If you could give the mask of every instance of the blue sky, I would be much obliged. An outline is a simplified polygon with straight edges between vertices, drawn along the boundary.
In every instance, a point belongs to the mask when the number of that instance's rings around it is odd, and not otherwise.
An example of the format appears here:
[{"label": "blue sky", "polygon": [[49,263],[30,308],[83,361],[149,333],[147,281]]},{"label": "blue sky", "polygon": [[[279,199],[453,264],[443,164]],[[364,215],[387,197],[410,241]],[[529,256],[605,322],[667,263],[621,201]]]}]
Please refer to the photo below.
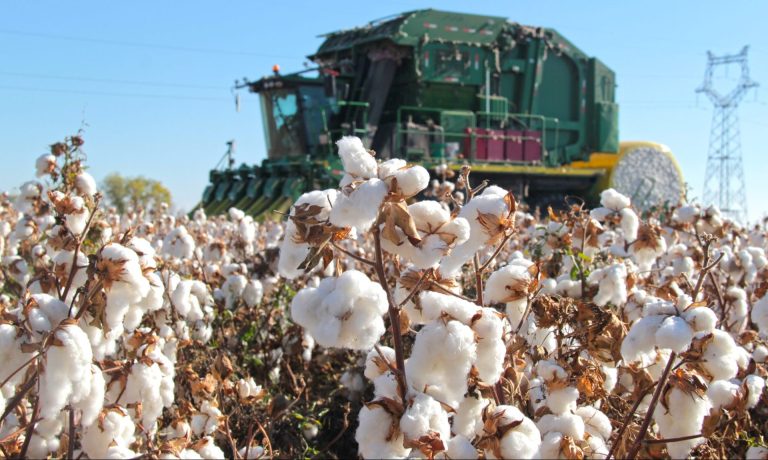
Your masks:
[{"label": "blue sky", "polygon": [[768,2],[630,1],[391,1],[377,2],[347,1],[105,2],[104,1],[2,1],[0,11],[0,190],[11,189],[34,175],[34,160],[48,145],[84,127],[89,164],[98,181],[111,171],[159,179],[172,190],[177,206],[188,209],[197,202],[207,181],[207,174],[224,152],[227,140],[236,139],[238,162],[259,163],[265,154],[257,96],[241,93],[241,112],[236,112],[231,87],[235,79],[263,77],[277,62],[285,72],[303,69],[304,58],[320,44],[319,34],[358,25],[402,11],[428,7],[507,17],[521,23],[555,28],[585,52],[598,57],[617,73],[621,140],[654,140],[671,146],[696,197],[701,195],[712,111],[709,101],[693,92],[703,80],[707,49],[719,54],[734,53],[749,43],[751,76],[764,86],[746,98],[740,107],[741,135],[750,217],[756,219],[768,214],[765,145],[759,136],[768,130],[768,36],[765,30]]}]

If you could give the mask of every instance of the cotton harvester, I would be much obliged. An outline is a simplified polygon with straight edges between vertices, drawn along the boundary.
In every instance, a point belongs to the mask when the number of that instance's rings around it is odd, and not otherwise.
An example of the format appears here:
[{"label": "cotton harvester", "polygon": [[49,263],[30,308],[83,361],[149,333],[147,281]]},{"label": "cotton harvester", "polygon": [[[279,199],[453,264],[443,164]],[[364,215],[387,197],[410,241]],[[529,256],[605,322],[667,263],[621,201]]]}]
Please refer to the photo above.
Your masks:
[{"label": "cotton harvester", "polygon": [[683,178],[669,149],[653,142],[619,142],[615,73],[598,59],[588,56],[553,29],[524,26],[502,18],[444,12],[429,9],[405,13],[356,28],[327,34],[319,49],[309,57],[317,68],[284,75],[275,67],[273,75],[236,85],[259,94],[268,156],[261,165],[212,171],[201,204],[207,212],[217,214],[235,206],[256,217],[274,210],[285,211],[300,194],[308,190],[335,187],[342,174],[334,142],[344,135],[356,135],[382,159],[399,157],[430,168],[443,163],[456,170],[469,163],[475,180],[487,179],[511,190],[529,204],[563,203],[564,195],[577,195],[592,203],[598,192],[611,186],[632,197],[640,208],[678,202],[684,190]]}]

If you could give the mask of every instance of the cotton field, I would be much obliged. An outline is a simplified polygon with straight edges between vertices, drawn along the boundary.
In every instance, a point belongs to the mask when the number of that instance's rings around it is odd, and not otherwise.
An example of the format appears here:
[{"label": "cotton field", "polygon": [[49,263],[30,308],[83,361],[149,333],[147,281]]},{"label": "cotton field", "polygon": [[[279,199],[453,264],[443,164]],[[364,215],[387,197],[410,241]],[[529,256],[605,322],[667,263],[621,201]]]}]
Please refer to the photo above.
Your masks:
[{"label": "cotton field", "polygon": [[444,167],[432,172],[399,159],[380,161],[356,138],[343,138],[337,146],[346,174],[337,189],[305,192],[286,215],[259,223],[233,207],[225,216],[172,215],[167,208],[133,209],[120,216],[106,204],[84,160],[82,138],[72,136],[29,164],[38,177],[22,184],[17,196],[0,196],[0,315],[0,454],[5,457],[130,458],[440,458],[646,458],[727,457],[768,458],[768,407],[765,387],[768,332],[768,234],[764,226],[742,227],[722,218],[716,209],[687,204],[638,213],[629,198],[609,188],[601,194],[601,206],[591,210],[572,200],[563,210],[525,208],[511,193],[495,185],[475,182],[468,166],[456,175]]}]

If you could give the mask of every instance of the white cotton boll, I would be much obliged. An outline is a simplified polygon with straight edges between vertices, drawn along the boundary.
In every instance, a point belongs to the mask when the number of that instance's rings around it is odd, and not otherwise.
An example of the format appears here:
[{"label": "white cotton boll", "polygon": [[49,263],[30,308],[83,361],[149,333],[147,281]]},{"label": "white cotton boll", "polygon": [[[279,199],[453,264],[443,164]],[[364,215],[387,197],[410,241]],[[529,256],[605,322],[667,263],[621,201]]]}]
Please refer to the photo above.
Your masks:
[{"label": "white cotton boll", "polygon": [[294,298],[291,304],[291,314],[294,321],[306,329],[320,345],[327,347],[338,347],[365,350],[370,349],[385,332],[382,315],[387,312],[388,304],[385,293],[380,284],[372,281],[362,272],[350,270],[338,277],[324,279],[317,288],[308,287],[301,290]]},{"label": "white cotton boll", "polygon": [[417,194],[426,188],[429,182],[429,173],[424,167],[417,165],[412,165],[397,170],[385,181],[392,186],[396,180],[397,190],[403,197],[410,197]]},{"label": "white cotton boll", "polygon": [[180,316],[190,322],[202,320],[204,315],[202,308],[205,305],[212,304],[212,299],[208,294],[205,284],[196,280],[181,280],[171,294],[171,303]]},{"label": "white cotton boll", "polygon": [[40,415],[44,418],[54,418],[67,404],[80,402],[88,396],[91,390],[90,385],[92,381],[91,366],[93,355],[88,337],[78,325],[70,324],[58,329],[54,334],[59,344],[49,348],[46,357],[46,366],[40,377]]},{"label": "white cotton boll", "polygon": [[[654,414],[654,418],[659,428],[662,439],[668,439],[688,436],[700,433],[704,419],[709,413],[711,405],[706,397],[702,398],[694,394],[688,394],[677,388],[673,388],[666,393],[668,408],[658,407]],[[672,458],[686,458],[692,448],[704,442],[706,438],[701,437],[688,440],[667,443],[667,450]]]},{"label": "white cotton boll", "polygon": [[382,354],[388,363],[394,365],[395,361],[395,350],[386,346],[379,346],[379,350],[381,354],[374,348],[369,351],[366,357],[364,373],[364,376],[370,380],[374,379],[388,370],[386,363],[381,357]]},{"label": "white cotton boll", "polygon": [[[503,458],[513,459],[514,458],[534,458],[538,450],[541,443],[541,433],[535,424],[518,409],[514,406],[500,405],[492,412],[492,416],[500,416],[498,420],[498,425],[503,426],[514,423],[521,422],[516,426],[508,430],[500,441],[500,449]],[[496,458],[491,450],[486,449],[485,454],[486,458],[492,459]]]},{"label": "white cotton boll", "polygon": [[330,223],[339,227],[353,227],[362,232],[367,231],[378,217],[379,209],[388,191],[386,183],[376,178],[368,180],[360,185],[348,194],[343,193],[339,195],[330,214]]},{"label": "white cotton boll", "polygon": [[138,453],[134,451],[127,447],[119,446],[110,446],[105,455],[104,459],[132,459],[138,456]]},{"label": "white cotton boll", "polygon": [[414,388],[423,389],[425,393],[454,408],[462,399],[467,390],[467,377],[472,365],[476,360],[476,347],[474,331],[467,326],[457,321],[437,322],[427,323],[417,334],[411,356],[406,363],[406,372],[409,382]]},{"label": "white cotton boll", "polygon": [[549,393],[546,399],[546,404],[554,414],[562,414],[576,409],[576,401],[578,400],[579,394],[578,390],[572,386],[551,391]]},{"label": "white cotton boll", "polygon": [[224,452],[215,444],[214,439],[210,436],[205,436],[201,441],[201,443],[197,449],[197,453],[199,454],[202,459],[221,459],[225,458]]},{"label": "white cotton boll", "polygon": [[139,263],[142,269],[151,269],[153,270],[157,268],[157,263],[155,259],[155,254],[156,252],[149,241],[143,238],[138,237],[134,237],[127,243],[126,247],[134,251],[139,258]]},{"label": "white cotton boll", "polygon": [[242,220],[245,216],[245,213],[241,210],[234,207],[230,207],[228,211],[228,214],[230,218],[233,222],[238,222]]},{"label": "white cotton boll", "polygon": [[80,235],[85,229],[90,213],[86,207],[83,198],[77,196],[73,196],[69,199],[72,209],[73,210],[66,214],[64,219],[65,227],[70,230],[71,233],[75,235]]},{"label": "white cotton boll", "polygon": [[617,263],[607,267],[595,270],[588,276],[587,281],[590,285],[599,284],[598,292],[593,299],[598,306],[604,306],[610,303],[617,306],[620,306],[626,303],[627,297],[626,282],[627,270],[624,264]]},{"label": "white cotton boll", "polygon": [[604,364],[601,368],[604,378],[603,387],[607,393],[611,393],[614,389],[618,381],[618,369],[614,367],[610,367]]},{"label": "white cotton boll", "polygon": [[532,281],[531,275],[526,267],[520,264],[510,264],[493,272],[486,282],[484,296],[485,303],[489,304],[519,300],[519,298],[527,298],[529,285]]},{"label": "white cotton boll", "polygon": [[35,165],[36,167],[36,177],[42,177],[55,171],[56,165],[56,157],[51,154],[43,154],[37,158]]},{"label": "white cotton boll", "polygon": [[190,425],[192,432],[197,436],[213,434],[219,426],[223,416],[222,412],[210,401],[205,400],[202,404],[199,411],[194,414],[191,419]]},{"label": "white cotton boll", "polygon": [[399,397],[398,383],[394,374],[390,371],[389,371],[373,379],[374,389],[374,397],[377,398],[385,397],[394,399]]},{"label": "white cotton boll", "polygon": [[768,338],[768,294],[766,294],[752,306],[751,318],[752,322],[756,324],[760,334],[764,338]]},{"label": "white cotton boll", "polygon": [[437,459],[473,459],[478,457],[478,453],[477,450],[467,438],[460,435],[458,435],[451,438],[445,445],[447,451],[438,453],[435,457]]},{"label": "white cotton boll", "polygon": [[558,282],[554,279],[550,278],[547,278],[541,281],[540,288],[540,295],[557,295],[557,290]]},{"label": "white cotton boll", "polygon": [[115,328],[121,325],[131,303],[138,302],[148,294],[150,289],[150,283],[143,275],[137,254],[132,250],[115,243],[110,243],[102,248],[99,254],[99,260],[97,264],[97,270],[103,271],[107,295],[106,321],[109,328]]},{"label": "white cotton boll", "polygon": [[666,348],[678,353],[685,351],[689,347],[694,335],[694,331],[683,318],[675,316],[669,316],[661,323],[655,334],[656,345],[661,348]]},{"label": "white cotton boll", "polygon": [[606,459],[609,453],[609,449],[607,448],[606,443],[602,438],[595,436],[591,436],[586,441],[588,445],[588,458],[597,459]]},{"label": "white cotton boll", "polygon": [[97,187],[95,179],[88,173],[82,170],[75,178],[75,187],[78,193],[83,196],[87,196],[92,197],[97,191]]},{"label": "white cotton boll", "polygon": [[252,398],[257,397],[261,395],[263,391],[261,385],[257,385],[252,376],[247,379],[241,379],[237,382],[236,387],[237,392],[240,399],[245,400]]},{"label": "white cotton boll", "polygon": [[756,363],[765,363],[768,356],[768,347],[761,345],[757,345],[753,351],[752,356]]},{"label": "white cotton boll", "polygon": [[104,404],[105,391],[106,383],[102,372],[100,368],[94,364],[91,364],[91,380],[87,385],[91,390],[79,401],[72,405],[81,411],[80,425],[84,427],[88,426],[94,423]]},{"label": "white cotton boll", "polygon": [[695,332],[708,332],[714,329],[718,320],[716,315],[709,307],[695,307],[683,312],[682,316],[689,324]]},{"label": "white cotton boll", "polygon": [[448,440],[450,436],[450,426],[447,413],[437,401],[427,394],[422,393],[418,393],[413,396],[400,420],[400,428],[407,440],[416,440],[430,432],[436,432],[444,442]]},{"label": "white cotton boll", "polygon": [[345,136],[336,142],[338,149],[338,153],[342,163],[345,172],[359,178],[368,179],[376,176],[378,167],[376,160],[365,148],[360,138],[352,136]]},{"label": "white cotton boll", "polygon": [[542,360],[536,363],[535,370],[536,374],[547,382],[551,382],[553,380],[565,380],[569,376],[563,368],[552,360]]},{"label": "white cotton boll", "polygon": [[162,252],[169,257],[183,260],[192,258],[195,247],[195,242],[193,237],[188,232],[185,226],[182,225],[173,229],[163,240],[162,248]]},{"label": "white cotton boll", "polygon": [[355,435],[355,439],[358,444],[359,453],[362,457],[367,459],[384,458],[404,458],[408,456],[411,449],[403,447],[404,436],[400,431],[392,436],[388,436],[388,428],[392,425],[393,421],[392,416],[379,406],[363,406],[360,411],[358,419],[359,424]]},{"label": "white cotton boll", "polygon": [[479,317],[475,316],[471,325],[477,336],[477,359],[475,363],[479,379],[490,385],[496,384],[499,380],[504,369],[504,361],[506,354],[506,347],[502,337],[504,330],[504,326],[502,320],[494,309],[488,308],[483,308],[480,313]]},{"label": "white cotton boll", "polygon": [[606,207],[598,207],[591,210],[589,214],[591,218],[599,222],[604,221],[607,217],[615,212],[615,211]]},{"label": "white cotton boll", "polygon": [[340,379],[340,383],[348,390],[352,393],[362,393],[365,389],[365,384],[359,372],[347,370],[342,375]]},{"label": "white cotton boll", "polygon": [[397,171],[407,166],[407,162],[405,160],[397,158],[393,158],[386,161],[382,162],[378,165],[378,172],[377,174],[379,179],[383,180],[390,176],[394,175]]},{"label": "white cotton boll", "polygon": [[607,415],[601,411],[591,406],[582,406],[575,410],[575,414],[582,418],[584,422],[586,432],[592,436],[596,436],[606,443],[609,439],[613,430],[611,422]]},{"label": "white cotton boll", "polygon": [[601,192],[601,199],[600,201],[601,205],[612,210],[617,211],[626,208],[630,206],[630,199],[626,196],[613,189],[612,187]]},{"label": "white cotton boll", "polygon": [[621,227],[626,241],[629,242],[636,241],[639,227],[639,219],[636,213],[630,208],[625,208],[620,211],[621,221]]},{"label": "white cotton boll", "polygon": [[643,360],[653,353],[656,343],[656,333],[661,325],[667,317],[660,315],[655,315],[651,316],[646,316],[633,324],[621,345],[621,355],[626,363],[630,363]]},{"label": "white cotton boll", "polygon": [[278,269],[279,275],[288,279],[293,279],[303,274],[304,270],[298,268],[309,254],[310,248],[307,243],[295,243],[294,238],[298,231],[293,221],[289,220],[286,226],[285,236],[280,246],[278,265]]},{"label": "white cotton boll", "polygon": [[584,436],[585,428],[584,420],[580,416],[570,413],[565,413],[560,415],[546,414],[538,421],[537,426],[541,433],[557,432],[571,437],[577,440],[582,440]]},{"label": "white cotton boll", "polygon": [[442,314],[446,314],[456,320],[468,325],[473,317],[480,309],[477,305],[454,296],[431,291],[424,291],[419,295],[421,307],[420,315],[413,319],[415,323],[426,323],[439,319]]},{"label": "white cotton boll", "polygon": [[556,293],[563,296],[570,297],[576,299],[581,298],[582,289],[582,285],[581,281],[572,280],[568,278],[558,281],[555,289]]},{"label": "white cotton boll", "polygon": [[69,305],[52,296],[47,294],[33,294],[27,308],[18,311],[21,313],[26,313],[29,326],[34,332],[39,333],[49,332],[59,325],[65,319],[69,316]]},{"label": "white cotton boll", "polygon": [[225,294],[225,308],[229,310],[233,310],[237,302],[241,297],[248,283],[248,281],[246,277],[242,275],[230,275],[222,286],[222,290]]},{"label": "white cotton boll", "polygon": [[251,444],[251,446],[245,446],[239,449],[238,452],[239,457],[244,460],[256,460],[262,457],[265,453],[265,449],[260,446]]},{"label": "white cotton boll", "polygon": [[44,419],[37,423],[29,444],[27,452],[27,458],[48,458],[49,454],[58,451],[60,444],[59,435],[64,427],[60,416],[54,419]]},{"label": "white cotton boll", "polygon": [[765,379],[757,375],[753,374],[745,377],[744,382],[748,390],[747,407],[749,409],[756,407],[761,398],[765,385]]},{"label": "white cotton boll", "polygon": [[537,412],[540,408],[545,406],[546,400],[545,388],[546,384],[542,378],[537,377],[530,380],[528,392],[528,398],[534,411]]},{"label": "white cotton boll", "polygon": [[252,279],[248,281],[243,292],[243,299],[249,308],[253,308],[257,306],[261,303],[263,296],[263,288],[262,283],[256,279]]},{"label": "white cotton boll", "polygon": [[546,433],[541,442],[537,457],[535,458],[550,459],[555,459],[564,458],[561,452],[561,444],[563,437],[562,433],[554,432]]},{"label": "white cotton boll", "polygon": [[81,445],[83,450],[91,459],[106,458],[107,452],[111,446],[118,446],[128,448],[134,441],[135,425],[131,418],[122,408],[116,406],[102,411],[103,417],[100,418],[98,422],[86,427],[82,432],[81,441]]},{"label": "white cotton boll", "polygon": [[[702,365],[709,374],[713,376],[714,380],[728,380],[735,377],[738,371],[738,364],[736,360],[736,344],[731,335],[726,332],[719,329],[714,329],[711,333],[713,337],[704,348],[704,352],[702,358]],[[703,335],[700,332],[697,336]]]},{"label": "white cotton boll", "polygon": [[722,407],[729,407],[740,393],[740,386],[725,380],[717,380],[710,383],[707,389],[706,395],[714,409],[719,409]]},{"label": "white cotton boll", "polygon": [[482,414],[484,409],[490,404],[490,400],[470,395],[463,398],[456,408],[456,411],[453,416],[452,427],[452,431],[458,435],[471,439],[475,437],[483,435],[483,425]]},{"label": "white cotton boll", "polygon": [[760,446],[752,446],[747,450],[745,459],[750,460],[768,460],[768,448]]}]

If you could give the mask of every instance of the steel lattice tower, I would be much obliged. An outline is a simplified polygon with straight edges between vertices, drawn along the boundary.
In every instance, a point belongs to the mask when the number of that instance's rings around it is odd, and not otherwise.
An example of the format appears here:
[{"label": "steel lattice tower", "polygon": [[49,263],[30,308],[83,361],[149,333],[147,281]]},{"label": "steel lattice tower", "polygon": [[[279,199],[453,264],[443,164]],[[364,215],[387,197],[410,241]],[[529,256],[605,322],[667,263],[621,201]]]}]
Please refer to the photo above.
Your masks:
[{"label": "steel lattice tower", "polygon": [[[722,214],[742,223],[746,222],[747,214],[747,206],[741,154],[741,144],[737,109],[739,103],[750,89],[759,85],[750,79],[747,59],[748,45],[737,54],[717,56],[708,51],[708,61],[703,84],[696,91],[707,95],[714,107],[706,169],[703,198],[705,205],[717,205]],[[718,66],[727,66],[732,64],[740,65],[741,75],[736,87],[726,94],[721,94],[713,87],[713,75]]]}]

